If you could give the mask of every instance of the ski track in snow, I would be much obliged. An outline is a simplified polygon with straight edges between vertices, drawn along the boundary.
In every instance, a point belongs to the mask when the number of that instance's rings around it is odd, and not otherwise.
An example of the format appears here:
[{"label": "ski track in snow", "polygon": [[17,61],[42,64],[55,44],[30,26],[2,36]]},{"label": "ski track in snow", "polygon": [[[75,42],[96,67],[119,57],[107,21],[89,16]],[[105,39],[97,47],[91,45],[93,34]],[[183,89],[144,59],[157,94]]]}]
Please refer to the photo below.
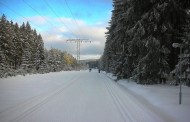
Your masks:
[{"label": "ski track in snow", "polygon": [[[93,81],[95,80],[89,81],[92,77],[98,77],[96,72],[96,75],[92,73],[91,72],[90,77],[86,78],[83,77],[82,79],[78,78],[76,83],[71,85],[66,91],[61,93],[57,96],[53,97],[56,99],[53,99],[49,100],[47,104],[43,104],[38,110],[20,118],[19,117],[19,121],[53,121],[78,122],[95,122],[99,121],[106,122],[116,122],[114,121],[122,122],[118,113],[114,112],[118,112],[112,104],[108,104],[111,100],[112,99],[106,100],[108,105],[106,108],[102,108],[107,104],[103,103],[106,97],[109,98],[108,94],[105,92],[106,90],[102,84],[101,81]],[[49,110],[47,109],[55,111],[54,110],[59,113],[52,115],[51,116],[51,112],[46,113]],[[100,92],[102,92],[106,95],[100,95]],[[110,115],[114,117],[110,119],[109,113]],[[45,119],[44,120],[45,116],[50,119]],[[107,111],[111,108],[111,112]],[[86,72],[85,74],[81,73],[83,74],[82,76],[86,75]],[[80,98],[77,98],[78,94]],[[60,108],[64,108],[65,109],[60,109]],[[45,112],[46,114],[44,114],[44,110]],[[54,116],[58,116],[57,118]],[[73,101],[69,100],[72,99]],[[95,87],[95,89],[92,88]],[[97,91],[100,90],[99,92]],[[102,103],[103,105],[100,104]]]},{"label": "ski track in snow", "polygon": [[77,78],[74,77],[74,78],[64,84],[59,88],[57,88],[49,93],[44,94],[39,96],[33,97],[30,99],[20,103],[19,104],[8,109],[1,112],[0,113],[0,121],[4,122],[7,121],[13,122],[22,120],[23,118],[36,110],[45,104],[51,99],[52,99],[63,92],[65,89],[69,87],[79,79]]},{"label": "ski track in snow", "polygon": [[[91,71],[93,72],[81,71],[65,72],[41,75],[35,75],[23,77],[19,77],[7,79],[3,79],[2,83],[0,78],[0,85],[4,91],[0,90],[0,98],[4,98],[4,99],[0,100],[0,106],[5,105],[4,101],[13,99],[12,103],[8,104],[4,109],[0,109],[0,122],[50,122],[54,121],[75,122],[176,122],[172,118],[159,111],[155,110],[154,111],[155,107],[149,105],[144,101],[136,95],[131,94],[129,90],[125,89],[117,83],[111,80],[105,75],[95,70]],[[15,86],[8,86],[13,82],[17,88],[16,92],[17,92],[30,97],[25,97],[14,102],[15,98],[10,98],[14,96],[15,97],[19,97],[19,94],[13,93],[12,94],[7,91]],[[27,92],[26,89],[19,89],[29,85],[35,86],[39,86],[36,93]],[[25,80],[29,78],[32,81],[22,84],[22,80]],[[45,81],[40,81],[42,76],[45,77],[49,77]],[[3,97],[2,93],[6,93],[10,95],[6,98]],[[34,83],[33,84],[32,78],[39,81]],[[29,87],[31,91],[33,87]],[[47,88],[44,91],[43,87]]]},{"label": "ski track in snow", "polygon": [[[114,102],[115,100],[115,105],[118,106],[119,111],[120,111],[123,116],[125,122],[163,122],[167,120],[162,120],[162,118],[157,115],[152,111],[149,110],[149,106],[146,106],[145,108],[144,104],[141,104],[138,99],[136,99],[128,93],[121,90],[120,86],[115,82],[109,82],[105,81],[105,83],[113,99]],[[172,121],[172,119],[169,120]]]}]

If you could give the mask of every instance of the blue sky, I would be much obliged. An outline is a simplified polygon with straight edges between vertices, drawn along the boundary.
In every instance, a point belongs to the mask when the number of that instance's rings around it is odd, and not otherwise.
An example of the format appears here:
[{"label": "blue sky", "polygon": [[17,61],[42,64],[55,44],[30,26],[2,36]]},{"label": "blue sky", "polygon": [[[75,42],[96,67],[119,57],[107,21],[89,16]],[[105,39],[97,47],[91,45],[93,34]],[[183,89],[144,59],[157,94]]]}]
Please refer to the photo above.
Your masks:
[{"label": "blue sky", "polygon": [[0,14],[4,13],[7,16],[8,20],[12,20],[20,24],[23,22],[29,21],[33,29],[34,27],[40,34],[41,32],[45,44],[45,48],[50,49],[51,47],[56,48],[67,51],[75,56],[76,52],[76,44],[72,43],[67,43],[66,40],[70,38],[88,38],[93,43],[87,44],[81,44],[81,59],[85,59],[98,58],[103,52],[105,41],[105,34],[104,34],[107,30],[104,28],[108,26],[108,22],[111,17],[112,4],[112,0],[0,0]]}]

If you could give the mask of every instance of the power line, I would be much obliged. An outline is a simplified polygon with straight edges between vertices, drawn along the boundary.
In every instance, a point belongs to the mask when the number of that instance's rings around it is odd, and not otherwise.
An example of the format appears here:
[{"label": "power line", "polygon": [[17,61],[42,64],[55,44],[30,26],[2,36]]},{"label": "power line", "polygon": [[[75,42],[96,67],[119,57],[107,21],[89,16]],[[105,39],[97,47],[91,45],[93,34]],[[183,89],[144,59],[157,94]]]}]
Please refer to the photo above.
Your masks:
[{"label": "power line", "polygon": [[42,17],[45,21],[51,25],[51,26],[55,27],[57,26],[53,26],[55,25],[49,21],[44,17],[34,8],[24,0],[21,0],[34,11],[39,15],[41,16],[39,17]]},{"label": "power line", "polygon": [[[63,7],[64,10],[68,17],[69,15],[71,18],[71,15],[69,14],[67,9],[65,8],[67,7]],[[61,0],[58,1],[60,2],[64,5],[63,1]]]},{"label": "power line", "polygon": [[[25,17],[19,13],[15,11],[5,4],[0,1],[0,5],[1,3],[3,5],[14,13],[20,16],[27,21],[31,23],[37,27],[39,27],[39,26],[30,21]],[[9,18],[10,18],[10,17],[9,16]],[[12,19],[12,18],[11,17],[11,19]],[[14,19],[13,18],[13,20],[14,20]]]},{"label": "power line", "polygon": [[54,14],[60,21],[71,33],[72,34],[74,35],[72,36],[76,36],[70,29],[60,18],[56,13],[54,10],[49,4],[46,0],[43,0],[44,2],[47,6]]},{"label": "power line", "polygon": [[72,11],[71,10],[71,9],[68,4],[67,0],[65,0],[66,5],[68,8],[73,18],[75,23],[77,26],[79,30],[79,32],[82,36],[80,29],[81,30],[76,20]]},{"label": "power line", "polygon": [[[64,9],[65,13],[66,11],[66,14],[72,18],[74,19],[70,19],[74,22],[72,23],[76,23],[75,24],[78,29],[76,30],[80,30],[78,32],[78,35],[79,33],[81,37],[83,34],[81,34],[81,30],[75,18],[73,13],[72,12],[70,7],[69,6],[68,2],[66,1],[65,0],[64,4],[62,0],[59,1],[64,5],[66,6],[62,8]],[[67,6],[68,9],[66,9]]]},{"label": "power line", "polygon": [[[55,26],[53,25],[55,24],[53,24],[45,18],[34,8],[28,3],[24,0],[21,0],[34,11],[39,15],[48,23],[52,26],[56,28],[58,31],[59,29]],[[67,34],[66,36],[68,36]],[[69,36],[70,36],[70,35],[69,34]]]},{"label": "power line", "polygon": [[[87,40],[89,39],[69,39],[66,41],[75,42],[77,43],[77,60],[80,65],[80,43],[84,42],[88,43],[89,41],[90,43],[92,42]],[[71,9],[68,4],[67,0],[65,0],[66,5],[69,10],[70,13],[74,20],[75,24],[76,24],[78,29],[79,29],[80,35],[82,36],[80,29],[81,30],[77,22]]]},{"label": "power line", "polygon": [[[23,15],[10,8],[9,6],[4,3],[0,1],[0,4],[7,8],[11,11],[17,15],[18,15],[25,20],[31,23],[29,23],[38,28],[40,28],[40,26],[35,24],[36,24],[29,20],[25,17]],[[14,19],[12,17],[8,16],[10,19],[15,20],[15,22],[18,22]],[[46,30],[46,31],[43,32],[47,32],[47,34],[51,34],[49,31]],[[3,12],[1,12],[3,14]],[[7,16],[7,15],[6,15]]]}]

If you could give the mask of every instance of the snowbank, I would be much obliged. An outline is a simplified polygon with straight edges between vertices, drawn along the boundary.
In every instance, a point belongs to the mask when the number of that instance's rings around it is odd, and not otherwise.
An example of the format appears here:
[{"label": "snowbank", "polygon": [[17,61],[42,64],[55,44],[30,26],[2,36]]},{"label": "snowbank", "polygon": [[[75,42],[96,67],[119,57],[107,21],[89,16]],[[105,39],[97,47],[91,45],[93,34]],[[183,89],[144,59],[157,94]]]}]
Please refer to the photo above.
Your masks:
[{"label": "snowbank", "polygon": [[172,118],[177,122],[189,122],[190,120],[190,115],[189,117],[190,109],[190,87],[184,86],[182,86],[182,104],[179,104],[179,86],[172,86],[167,84],[165,85],[160,84],[154,85],[143,85],[137,84],[134,82],[130,80],[120,80],[119,79],[118,84],[120,84],[121,88],[128,92],[129,92],[145,105],[148,106],[149,106],[150,109],[156,109],[157,112],[166,116],[170,116]]}]

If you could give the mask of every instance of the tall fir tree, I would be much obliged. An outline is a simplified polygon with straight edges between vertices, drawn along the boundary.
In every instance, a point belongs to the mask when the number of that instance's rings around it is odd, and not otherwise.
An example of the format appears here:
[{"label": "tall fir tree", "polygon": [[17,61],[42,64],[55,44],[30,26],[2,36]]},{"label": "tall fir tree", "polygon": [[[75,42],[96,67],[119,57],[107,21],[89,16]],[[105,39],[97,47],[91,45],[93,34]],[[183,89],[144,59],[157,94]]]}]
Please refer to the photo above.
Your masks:
[{"label": "tall fir tree", "polygon": [[1,49],[0,47],[0,78],[4,77],[6,72],[6,64],[5,57],[2,50]]},{"label": "tall fir tree", "polygon": [[133,77],[138,79],[142,83],[157,83],[161,76],[161,73],[169,73],[177,63],[177,55],[180,53],[172,47],[172,43],[176,42],[180,43],[183,41],[179,39],[183,35],[190,35],[188,34],[184,34],[188,31],[183,31],[182,26],[187,26],[188,24],[183,22],[185,21],[184,15],[185,11],[189,11],[189,0],[182,1],[176,0],[157,0],[131,0],[127,1],[113,0],[113,5],[114,9],[112,12],[112,17],[110,22],[110,27],[106,28],[108,29],[104,53],[101,59],[102,64],[102,68],[108,72],[110,71],[118,76]]}]

